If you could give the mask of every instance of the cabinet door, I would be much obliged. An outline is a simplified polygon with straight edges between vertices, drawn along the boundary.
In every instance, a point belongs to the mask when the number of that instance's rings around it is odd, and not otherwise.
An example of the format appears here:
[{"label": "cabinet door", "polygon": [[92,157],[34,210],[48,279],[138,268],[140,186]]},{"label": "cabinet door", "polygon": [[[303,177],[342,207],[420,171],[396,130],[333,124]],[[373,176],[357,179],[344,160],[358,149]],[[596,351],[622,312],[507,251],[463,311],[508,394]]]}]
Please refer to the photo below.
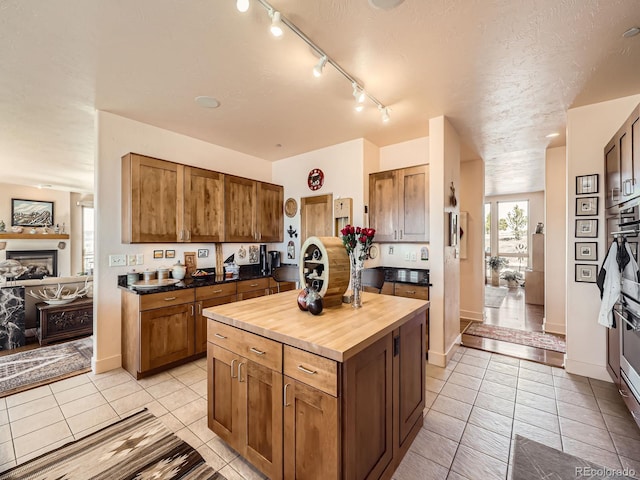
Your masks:
[{"label": "cabinet door", "polygon": [[634,197],[635,184],[633,176],[633,164],[631,139],[630,124],[628,121],[618,135],[618,147],[620,159],[621,190],[621,201],[625,201]]},{"label": "cabinet door", "polygon": [[346,362],[344,366],[345,371],[343,383],[344,402],[343,421],[344,440],[342,445],[344,462],[343,469],[343,478],[354,479],[379,478],[391,462],[393,457],[393,376],[392,335],[389,334]]},{"label": "cabinet door", "polygon": [[276,185],[261,182],[257,182],[257,188],[258,204],[257,217],[259,240],[261,242],[282,242],[284,230],[283,217],[283,187]]},{"label": "cabinet door", "polygon": [[399,225],[398,240],[410,242],[421,241],[429,241],[429,173],[428,166],[420,166],[401,170],[398,175],[398,215]]},{"label": "cabinet door", "polygon": [[239,356],[219,346],[209,343],[207,356],[208,362],[208,383],[207,392],[208,414],[208,427],[235,449],[240,449],[240,431],[242,424],[239,409],[239,388],[238,375]]},{"label": "cabinet door", "polygon": [[383,242],[398,241],[399,237],[398,232],[399,225],[398,220],[398,196],[397,175],[397,171],[388,171],[370,174],[369,178],[369,212],[370,226],[376,230],[375,239],[378,242]]},{"label": "cabinet door", "polygon": [[179,185],[182,181],[182,166],[175,163],[135,154],[127,154],[122,159],[122,243],[165,242],[175,242],[178,238],[178,195]]},{"label": "cabinet door", "polygon": [[609,208],[614,206],[621,202],[620,188],[621,184],[620,173],[620,162],[618,145],[615,137],[609,143],[605,148],[605,195],[605,208]]},{"label": "cabinet door", "polygon": [[231,303],[236,301],[236,294],[227,296],[203,300],[196,302],[196,307],[197,311],[196,315],[195,332],[195,353],[198,354],[207,351],[207,324],[208,318],[202,314],[204,308]]},{"label": "cabinet door", "polygon": [[340,431],[338,421],[338,399],[328,394],[285,376],[284,381],[284,479],[328,479],[339,478],[339,460]]},{"label": "cabinet door", "polygon": [[636,194],[640,194],[640,107],[636,107],[630,121],[629,133],[631,138],[631,147],[630,145],[633,169],[633,175],[634,191]]},{"label": "cabinet door", "polygon": [[244,412],[246,429],[243,448],[241,452],[246,459],[254,465],[267,476],[273,479],[282,478],[283,466],[283,405],[282,374],[256,363],[241,357],[238,373],[238,379],[240,386],[240,396],[239,400],[241,412]]},{"label": "cabinet door", "polygon": [[257,242],[256,214],[257,203],[257,189],[256,182],[252,180],[227,175],[225,178],[225,238],[227,242]]},{"label": "cabinet door", "polygon": [[194,303],[140,312],[140,371],[144,372],[188,357],[194,354]]},{"label": "cabinet door", "polygon": [[182,241],[196,242],[220,242],[224,240],[224,175],[217,172],[191,167],[185,167],[183,196],[184,200],[183,212],[184,216],[182,233],[179,237]]},{"label": "cabinet door", "polygon": [[396,356],[395,368],[397,373],[394,377],[398,383],[394,390],[398,396],[396,400],[397,405],[399,432],[398,446],[402,447],[410,432],[423,412],[425,405],[425,366],[426,352],[425,348],[426,338],[426,314],[419,314],[400,328],[397,342],[399,342],[395,352]]}]

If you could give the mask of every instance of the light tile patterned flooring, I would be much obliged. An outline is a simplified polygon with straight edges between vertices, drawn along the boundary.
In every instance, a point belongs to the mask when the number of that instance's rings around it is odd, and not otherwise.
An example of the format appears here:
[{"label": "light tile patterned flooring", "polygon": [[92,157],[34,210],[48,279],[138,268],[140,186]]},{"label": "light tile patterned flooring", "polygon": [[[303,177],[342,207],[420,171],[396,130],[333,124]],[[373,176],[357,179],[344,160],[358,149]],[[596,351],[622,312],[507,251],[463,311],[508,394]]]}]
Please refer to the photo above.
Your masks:
[{"label": "light tile patterned flooring", "polygon": [[[461,347],[446,369],[427,365],[427,401],[424,426],[394,476],[396,480],[461,479],[505,479],[509,473],[514,435],[519,434],[604,466],[633,469],[640,474],[640,432],[612,384],[567,374],[564,370],[487,352]],[[22,393],[0,399],[0,472],[109,424],[145,406],[170,429],[200,452],[210,465],[231,480],[264,478],[206,427],[206,361],[202,359],[137,382],[122,369],[99,375],[85,374]]]}]

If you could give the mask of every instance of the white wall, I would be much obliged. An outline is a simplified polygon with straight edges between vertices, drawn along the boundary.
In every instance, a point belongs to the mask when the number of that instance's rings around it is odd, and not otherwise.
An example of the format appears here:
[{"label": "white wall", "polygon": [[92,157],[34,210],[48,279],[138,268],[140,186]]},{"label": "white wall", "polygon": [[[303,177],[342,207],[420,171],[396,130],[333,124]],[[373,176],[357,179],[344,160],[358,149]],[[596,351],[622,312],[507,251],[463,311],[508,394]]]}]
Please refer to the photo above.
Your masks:
[{"label": "white wall", "polygon": [[459,201],[456,207],[449,205],[449,188],[452,181],[459,193],[460,181],[460,143],[457,133],[446,118],[442,116],[429,120],[430,200],[430,279],[433,286],[430,288],[429,362],[441,366],[445,366],[455,350],[456,342],[460,335],[460,268],[458,247],[449,246],[445,243],[449,213],[459,214]]},{"label": "white wall", "polygon": [[461,212],[467,212],[467,224],[462,241],[466,236],[467,258],[460,258],[460,316],[465,319],[479,321],[484,319],[484,184],[484,162],[480,159],[461,162],[460,167],[460,190],[459,200]]},{"label": "white wall", "polygon": [[544,331],[561,334],[566,334],[566,319],[565,315],[566,303],[566,286],[568,281],[573,281],[572,277],[567,279],[567,254],[573,255],[573,252],[567,252],[567,188],[566,165],[566,147],[547,149],[546,156],[545,179],[545,305]]},{"label": "white wall", "polygon": [[383,147],[380,148],[380,166],[379,171],[383,171],[407,167],[429,163],[429,136],[419,138]]},{"label": "white wall", "polygon": [[[567,118],[567,200],[568,210],[566,227],[567,231],[567,252],[573,252],[575,241],[575,176],[599,173],[599,208],[598,265],[602,264],[606,251],[604,216],[604,147],[640,101],[640,94],[601,103],[570,109]],[[567,288],[566,292],[567,348],[565,367],[568,372],[611,381],[606,371],[606,328],[597,324],[597,316],[600,304],[599,292],[595,284],[574,282],[575,261],[572,253],[567,255]]]},{"label": "white wall", "polygon": [[[54,202],[54,225],[65,223],[66,233],[70,233],[70,239],[74,232],[70,217],[70,196],[69,192],[10,184],[0,184],[0,219],[5,222],[7,233],[11,231],[11,198]],[[70,240],[64,240],[66,249],[59,249],[58,245],[61,240],[39,240],[33,239],[5,240],[0,237],[0,241],[6,241],[6,246],[4,250],[0,250],[0,261],[6,260],[6,250],[57,250],[58,254],[57,266],[58,270],[58,276],[67,276],[77,273],[71,271],[71,250],[69,246]],[[30,230],[25,228],[24,233]]]},{"label": "white wall", "polygon": [[[271,163],[264,160],[185,136],[104,112],[98,112],[98,148],[95,172],[96,244],[96,268],[94,274],[94,298],[98,298],[94,305],[94,371],[101,372],[121,366],[120,292],[117,287],[117,276],[125,273],[132,267],[108,267],[108,255],[126,253],[144,253],[145,265],[136,267],[141,270],[147,267],[157,268],[161,263],[173,263],[178,259],[183,259],[184,251],[195,251],[199,248],[209,248],[208,264],[198,262],[200,266],[213,266],[215,262],[214,244],[135,244],[129,245],[121,243],[121,157],[127,153],[132,152],[263,181],[272,181]],[[176,249],[176,259],[160,261],[152,258],[154,249]],[[227,252],[234,247],[226,246]]]}]

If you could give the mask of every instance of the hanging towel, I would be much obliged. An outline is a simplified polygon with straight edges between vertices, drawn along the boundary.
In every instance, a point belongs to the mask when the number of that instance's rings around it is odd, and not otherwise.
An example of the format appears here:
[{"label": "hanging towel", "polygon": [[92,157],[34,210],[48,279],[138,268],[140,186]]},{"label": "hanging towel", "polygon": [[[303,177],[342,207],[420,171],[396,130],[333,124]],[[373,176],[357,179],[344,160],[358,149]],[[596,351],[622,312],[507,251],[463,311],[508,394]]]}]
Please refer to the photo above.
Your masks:
[{"label": "hanging towel", "polygon": [[621,292],[621,276],[618,261],[618,244],[614,241],[611,245],[598,275],[597,284],[600,291],[602,300],[598,317],[598,323],[609,328],[614,325],[613,312],[613,307],[618,300]]},{"label": "hanging towel", "polygon": [[[638,264],[634,258],[630,247],[625,238],[621,249],[625,252],[624,257],[626,261],[625,265],[620,265],[622,273],[622,278],[633,282],[634,283],[624,282],[623,283],[622,291],[633,299],[637,301],[640,299],[640,289],[639,276],[640,272],[638,269]],[[621,258],[619,254],[617,258]]]}]

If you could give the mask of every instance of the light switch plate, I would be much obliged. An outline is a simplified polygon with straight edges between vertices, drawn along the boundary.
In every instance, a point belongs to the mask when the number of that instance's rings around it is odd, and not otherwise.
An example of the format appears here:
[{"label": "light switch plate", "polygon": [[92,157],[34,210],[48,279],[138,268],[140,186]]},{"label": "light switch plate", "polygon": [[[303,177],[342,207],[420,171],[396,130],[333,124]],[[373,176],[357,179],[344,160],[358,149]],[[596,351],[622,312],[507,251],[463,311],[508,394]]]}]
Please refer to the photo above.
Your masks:
[{"label": "light switch plate", "polygon": [[417,261],[417,256],[416,252],[411,252],[410,257],[410,261],[414,262]]},{"label": "light switch plate", "polygon": [[137,265],[143,265],[144,263],[144,254],[138,253],[140,254],[136,254],[136,261]]},{"label": "light switch plate", "polygon": [[129,266],[136,265],[136,254],[128,254],[127,257],[127,263]]},{"label": "light switch plate", "polygon": [[127,264],[127,259],[126,255],[122,254],[117,254],[119,255],[109,255],[109,265],[110,267],[121,266],[126,266]]}]

